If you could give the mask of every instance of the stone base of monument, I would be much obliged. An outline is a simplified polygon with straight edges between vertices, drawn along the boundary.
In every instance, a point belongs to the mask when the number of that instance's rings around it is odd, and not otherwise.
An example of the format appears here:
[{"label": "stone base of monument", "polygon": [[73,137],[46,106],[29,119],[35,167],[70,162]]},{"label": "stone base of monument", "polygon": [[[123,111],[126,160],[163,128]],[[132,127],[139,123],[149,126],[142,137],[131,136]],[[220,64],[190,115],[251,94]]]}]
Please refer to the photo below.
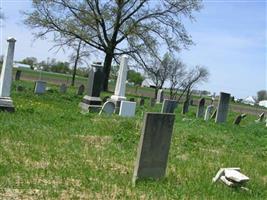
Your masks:
[{"label": "stone base of monument", "polygon": [[83,97],[82,102],[80,102],[79,107],[81,108],[82,112],[82,113],[95,112],[99,112],[101,110],[102,106],[102,101],[100,97],[95,97],[87,96],[87,95]]},{"label": "stone base of monument", "polygon": [[15,107],[14,107],[12,99],[9,97],[0,97],[0,111],[13,112],[15,111]]}]

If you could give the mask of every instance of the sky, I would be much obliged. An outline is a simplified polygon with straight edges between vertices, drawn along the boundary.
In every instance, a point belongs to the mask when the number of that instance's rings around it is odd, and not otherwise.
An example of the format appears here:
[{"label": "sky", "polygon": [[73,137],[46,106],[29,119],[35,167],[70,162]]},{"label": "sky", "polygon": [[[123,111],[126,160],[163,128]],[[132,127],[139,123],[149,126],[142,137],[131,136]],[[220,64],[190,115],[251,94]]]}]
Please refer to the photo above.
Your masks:
[{"label": "sky", "polygon": [[[181,60],[186,64],[191,67],[198,65],[202,65],[207,67],[210,73],[209,81],[198,86],[197,89],[210,91],[219,94],[219,92],[227,92],[238,98],[244,98],[251,95],[256,96],[257,91],[264,89],[267,90],[267,65],[266,61],[267,55],[267,0],[204,0],[202,9],[198,13],[194,13],[195,21],[185,20],[183,22],[188,32],[192,37],[195,44],[187,50],[182,50],[178,55]],[[27,10],[31,9],[31,1],[27,0],[0,0],[0,5],[5,16],[5,20],[1,22],[0,41],[0,55],[5,54],[6,48],[6,39],[11,36],[17,38],[15,54],[15,60],[18,61],[26,57],[35,56],[39,61],[45,60],[49,57],[64,61],[68,61],[70,52],[66,52],[50,50],[53,45],[52,40],[34,40],[31,30],[26,27],[23,23],[21,12]]]}]

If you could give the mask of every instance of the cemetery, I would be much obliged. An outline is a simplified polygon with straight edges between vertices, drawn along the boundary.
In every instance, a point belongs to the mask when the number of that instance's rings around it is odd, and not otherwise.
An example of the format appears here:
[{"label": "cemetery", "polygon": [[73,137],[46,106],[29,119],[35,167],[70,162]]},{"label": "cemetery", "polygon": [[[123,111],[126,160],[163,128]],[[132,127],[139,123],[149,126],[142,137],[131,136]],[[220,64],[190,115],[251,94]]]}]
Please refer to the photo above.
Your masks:
[{"label": "cemetery", "polygon": [[[175,13],[183,12],[184,16],[191,18],[191,12],[201,10],[200,2],[193,0],[192,6],[189,1],[171,1],[157,2],[149,9],[143,5],[147,1],[116,1],[114,4],[102,1],[33,1],[35,12],[26,14],[28,26],[42,26],[47,28],[41,36],[51,31],[56,35],[53,42],[60,42],[59,46],[74,45],[73,41],[78,42],[77,52],[72,73],[55,73],[46,71],[42,68],[35,70],[32,63],[19,65],[15,60],[16,48],[20,41],[11,36],[4,40],[6,49],[0,69],[0,199],[218,199],[263,200],[267,198],[267,109],[261,106],[249,105],[235,100],[230,88],[220,86],[220,92],[213,95],[205,90],[196,90],[200,84],[206,83],[210,74],[206,67],[198,65],[189,68],[170,52],[158,56],[160,61],[149,60],[156,48],[165,49],[153,39],[155,33],[172,48],[178,51],[179,45],[175,46],[172,35],[168,30],[171,25],[175,40],[179,34],[185,34],[178,40],[186,47],[192,42]],[[91,59],[82,77],[75,74],[81,57],[90,57],[84,52],[80,52],[87,44],[105,53],[105,57]],[[258,91],[258,97],[267,98],[267,91]],[[142,73],[133,70],[136,64],[142,67]],[[112,19],[105,19],[112,14],[117,16],[114,25]],[[119,42],[128,42],[129,48],[119,46]],[[153,25],[141,22],[148,17]],[[133,40],[132,36],[138,36],[145,41]],[[89,23],[88,19],[95,20],[97,27]],[[41,17],[45,10],[45,22],[37,17]],[[112,35],[108,33],[111,29],[116,32]],[[5,19],[0,11],[0,20]],[[152,44],[144,40],[147,36]],[[152,82],[144,76],[151,76]],[[135,78],[139,84],[130,81]],[[145,33],[152,30],[154,34]],[[62,27],[65,23],[70,26]],[[59,14],[59,8],[63,8]],[[72,20],[68,21],[69,15]]]}]

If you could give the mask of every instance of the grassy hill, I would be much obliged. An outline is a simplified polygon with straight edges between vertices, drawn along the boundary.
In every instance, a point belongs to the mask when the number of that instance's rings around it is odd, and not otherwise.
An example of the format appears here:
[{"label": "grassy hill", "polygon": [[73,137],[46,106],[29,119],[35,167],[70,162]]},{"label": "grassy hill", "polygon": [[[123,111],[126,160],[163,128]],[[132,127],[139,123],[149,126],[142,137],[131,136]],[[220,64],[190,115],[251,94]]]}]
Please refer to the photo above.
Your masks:
[{"label": "grassy hill", "polygon": [[[170,152],[166,178],[159,180],[140,180],[134,188],[131,183],[136,152],[140,136],[144,113],[152,111],[159,112],[161,108],[160,105],[150,109],[147,99],[145,107],[138,107],[135,118],[122,118],[116,115],[110,117],[93,114],[82,115],[79,111],[78,104],[82,97],[75,94],[74,88],[70,88],[67,94],[58,94],[56,86],[50,85],[54,91],[41,95],[33,95],[33,83],[21,81],[13,84],[12,97],[16,107],[16,113],[0,113],[1,126],[0,131],[0,199],[154,199],[267,199],[267,130],[264,124],[254,124],[255,116],[248,116],[238,127],[232,124],[237,113],[230,113],[226,124],[216,124],[212,121],[207,122],[195,118],[196,107],[190,107],[190,113],[181,116],[181,105],[177,108],[174,130]],[[251,191],[229,188],[220,183],[214,184],[210,182],[220,167],[239,167],[251,179],[247,186]],[[25,92],[18,92],[13,89],[20,83],[27,88]],[[107,92],[101,95],[106,96]]]}]

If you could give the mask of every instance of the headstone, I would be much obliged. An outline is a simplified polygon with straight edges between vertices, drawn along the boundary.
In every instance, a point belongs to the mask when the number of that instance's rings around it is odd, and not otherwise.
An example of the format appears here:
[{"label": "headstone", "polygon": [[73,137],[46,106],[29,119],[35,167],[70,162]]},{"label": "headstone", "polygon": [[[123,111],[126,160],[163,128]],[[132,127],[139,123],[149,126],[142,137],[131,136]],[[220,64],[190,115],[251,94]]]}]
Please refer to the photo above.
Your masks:
[{"label": "headstone", "polygon": [[172,100],[164,99],[162,107],[161,113],[174,113],[174,112],[178,105],[178,101],[174,100]]},{"label": "headstone", "polygon": [[145,101],[144,97],[141,97],[140,102],[140,106],[144,106]]},{"label": "headstone", "polygon": [[189,112],[189,101],[187,100],[183,103],[182,114],[185,114]]},{"label": "headstone", "polygon": [[10,96],[12,80],[12,76],[13,60],[14,56],[15,44],[16,40],[13,38],[8,38],[8,41],[7,39],[8,45],[6,55],[5,55],[2,67],[1,75],[0,80],[0,111],[14,112],[15,110],[13,103],[13,102]]},{"label": "headstone", "polygon": [[194,103],[193,99],[190,99],[190,105],[193,106],[194,104]]},{"label": "headstone", "polygon": [[20,80],[21,75],[22,71],[21,70],[17,70],[15,76],[15,80],[18,81]]},{"label": "headstone", "polygon": [[101,110],[102,99],[100,98],[100,94],[103,88],[103,76],[104,78],[103,66],[99,62],[97,63],[93,63],[89,71],[87,88],[86,93],[86,94],[83,98],[82,103],[81,101],[79,105],[81,109],[82,107],[82,112],[99,112],[100,108]]},{"label": "headstone", "polygon": [[258,122],[263,122],[264,120],[265,113],[263,111],[259,116],[259,118],[254,122],[260,123]]},{"label": "headstone", "polygon": [[235,126],[236,125],[239,125],[242,119],[246,117],[246,114],[241,114],[239,115],[238,115],[234,121]]},{"label": "headstone", "polygon": [[168,157],[171,141],[175,116],[174,114],[150,113],[146,113],[144,119],[143,127],[138,147],[137,153],[137,157],[134,170],[133,179],[134,185],[138,178],[159,178],[164,177],[167,165]]},{"label": "headstone", "polygon": [[85,88],[85,86],[83,84],[79,86],[77,93],[77,95],[83,95]]},{"label": "headstone", "polygon": [[62,93],[66,93],[67,91],[67,85],[63,83],[63,84],[60,85],[59,92]]},{"label": "headstone", "polygon": [[203,118],[205,113],[205,98],[201,98],[198,103],[198,107],[196,117],[199,118]]},{"label": "headstone", "polygon": [[136,102],[125,101],[121,101],[120,109],[119,114],[120,116],[127,117],[134,117],[135,115],[136,106]]},{"label": "headstone", "polygon": [[44,94],[46,91],[46,82],[44,81],[39,81],[41,80],[35,82],[35,86],[34,93],[37,94]]},{"label": "headstone", "polygon": [[215,107],[214,111],[211,116],[211,119],[215,119],[217,113],[217,109]]},{"label": "headstone", "polygon": [[154,107],[156,102],[156,99],[154,98],[150,98],[150,107]]},{"label": "headstone", "polygon": [[125,93],[126,87],[126,83],[128,67],[128,56],[126,55],[122,55],[120,63],[120,66],[116,83],[115,92],[114,90],[114,95],[111,96],[111,99],[116,102],[119,101],[126,100]]},{"label": "headstone", "polygon": [[230,98],[230,94],[222,92],[220,94],[220,98],[218,103],[217,112],[215,120],[216,123],[224,123],[226,121],[228,113]]},{"label": "headstone", "polygon": [[214,107],[213,105],[208,105],[210,106],[207,106],[205,113],[204,120],[207,121],[210,119],[213,111]]},{"label": "headstone", "polygon": [[159,89],[157,93],[157,103],[162,103],[164,98],[164,93],[162,89]]},{"label": "headstone", "polygon": [[131,103],[132,102],[135,102],[135,98],[130,98]]},{"label": "headstone", "polygon": [[99,114],[100,115],[103,113],[110,115],[114,113],[115,111],[115,106],[114,102],[108,101],[106,102],[105,102]]}]

